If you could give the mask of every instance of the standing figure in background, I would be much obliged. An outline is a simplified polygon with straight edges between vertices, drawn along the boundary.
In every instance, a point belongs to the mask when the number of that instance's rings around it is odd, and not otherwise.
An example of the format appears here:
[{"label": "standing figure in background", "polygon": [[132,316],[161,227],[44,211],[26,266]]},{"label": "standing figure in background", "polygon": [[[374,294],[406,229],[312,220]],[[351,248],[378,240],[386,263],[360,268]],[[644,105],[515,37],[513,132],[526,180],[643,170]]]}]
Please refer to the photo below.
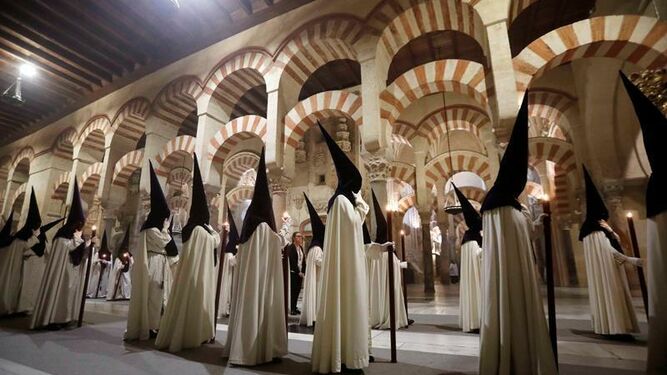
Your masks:
[{"label": "standing figure in background", "polygon": [[303,235],[298,231],[292,233],[292,243],[285,248],[289,261],[290,289],[290,315],[296,315],[301,314],[301,311],[297,309],[297,303],[299,295],[300,294],[306,267],[306,259],[303,247]]},{"label": "standing figure in background", "polygon": [[236,256],[238,248],[239,235],[231,209],[228,208],[228,216],[229,232],[228,241],[225,245],[224,252],[223,270],[221,280],[219,308],[219,317],[230,315],[230,310],[232,298],[231,293],[233,280],[233,276],[236,264]]},{"label": "standing figure in background", "polygon": [[133,263],[132,255],[129,250],[129,243],[131,226],[129,223],[122,241],[116,252],[113,263],[113,266],[110,272],[106,298],[108,301],[121,300],[126,300],[130,298],[131,294],[131,287],[130,270]]},{"label": "standing figure in background", "polygon": [[99,250],[94,253],[93,260],[93,266],[89,281],[89,287],[87,293],[87,298],[106,298],[109,276],[112,262],[111,261],[111,251],[109,250],[106,230],[101,241]]},{"label": "standing figure in background", "polygon": [[299,323],[301,325],[310,327],[315,323],[317,311],[319,304],[319,299],[321,280],[321,266],[323,257],[322,246],[324,241],[325,227],[319,215],[304,192],[304,196],[309,214],[312,232],[312,238],[310,242],[306,257],[306,262],[304,282],[304,294],[301,313]]}]

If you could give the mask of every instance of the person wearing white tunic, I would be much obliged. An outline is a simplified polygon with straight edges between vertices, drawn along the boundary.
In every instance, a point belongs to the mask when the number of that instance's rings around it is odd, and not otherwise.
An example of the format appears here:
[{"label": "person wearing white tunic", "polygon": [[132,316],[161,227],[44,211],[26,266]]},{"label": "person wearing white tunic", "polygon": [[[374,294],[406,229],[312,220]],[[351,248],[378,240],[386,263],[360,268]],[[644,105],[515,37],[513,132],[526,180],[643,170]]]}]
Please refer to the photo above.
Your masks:
[{"label": "person wearing white tunic", "polygon": [[319,299],[321,280],[321,266],[323,257],[322,246],[324,241],[325,227],[319,215],[309,199],[304,192],[304,197],[306,202],[311,224],[312,236],[306,256],[306,266],[304,280],[304,288],[301,315],[300,314],[299,325],[310,327],[315,323],[316,319],[317,309],[319,305]]},{"label": "person wearing white tunic", "polygon": [[584,167],[584,176],[586,191],[586,217],[579,234],[579,240],[583,242],[593,329],[596,334],[605,335],[614,335],[634,333],[638,333],[639,329],[636,314],[632,305],[632,299],[625,269],[623,264],[627,261],[636,266],[641,266],[640,259],[627,257],[620,252],[621,246],[617,236],[606,222],[609,217],[608,211],[587,170]]},{"label": "person wearing white tunic", "polygon": [[[386,219],[373,190],[372,192],[373,210],[375,214],[376,232],[375,241],[365,245],[368,283],[369,303],[369,323],[372,328],[379,329],[389,329],[391,325],[389,297],[390,292],[387,259],[390,248],[394,244],[388,241],[388,231]],[[409,324],[404,302],[401,277],[401,269],[407,267],[407,262],[401,262],[392,251],[394,274],[395,307],[397,328],[403,328]]]},{"label": "person wearing white tunic", "polygon": [[11,229],[13,222],[13,217],[14,213],[13,208],[5,222],[4,222],[2,230],[0,230],[0,265],[5,262],[6,254],[8,254],[7,249],[13,241],[14,237],[11,233]]},{"label": "person wearing white tunic", "polygon": [[30,330],[49,326],[62,327],[67,325],[78,317],[81,300],[84,289],[84,281],[87,259],[84,259],[85,249],[89,244],[90,240],[83,242],[81,229],[85,222],[77,181],[75,179],[73,197],[67,221],[56,233],[51,247],[46,249],[45,254],[47,261],[44,275],[42,279],[33,314],[30,323]]},{"label": "person wearing white tunic", "polygon": [[484,257],[482,261],[482,311],[479,373],[483,375],[492,374],[535,374],[544,375],[557,373],[554,355],[551,347],[542,301],[536,276],[527,222],[521,211],[521,207],[517,199],[524,189],[527,180],[528,156],[528,116],[527,95],[525,95],[509,143],[501,161],[498,175],[493,186],[485,198],[482,207]]},{"label": "person wearing white tunic", "polygon": [[482,302],[481,298],[480,277],[480,271],[482,251],[481,245],[482,241],[481,233],[482,227],[482,221],[481,217],[461,191],[453,184],[452,185],[461,205],[467,229],[461,242],[461,277],[459,289],[460,303],[459,324],[464,332],[469,332],[478,331],[480,327],[480,317]]},{"label": "person wearing white tunic", "polygon": [[192,198],[188,222],[182,229],[183,246],[179,255],[179,261],[172,285],[172,289],[160,325],[155,345],[159,349],[166,349],[171,352],[177,352],[183,349],[198,347],[215,337],[215,304],[216,278],[215,265],[217,261],[216,256],[216,250],[220,243],[220,236],[208,223],[210,218],[206,196],[196,155],[194,155],[194,166]]},{"label": "person wearing white tunic", "polygon": [[667,119],[664,115],[623,73],[619,72],[622,81],[631,100],[641,127],[646,154],[652,171],[648,183],[646,193],[647,235],[647,269],[649,330],[648,336],[647,374],[667,374],[667,315],[667,197],[665,193],[667,189],[667,170],[665,162],[664,142],[667,138]]},{"label": "person wearing white tunic", "polygon": [[124,300],[130,299],[131,295],[131,285],[130,270],[132,267],[134,261],[132,255],[129,251],[129,244],[130,230],[131,226],[129,224],[120,245],[117,250],[113,260],[113,266],[110,270],[106,297],[107,301]]},{"label": "person wearing white tunic", "polygon": [[224,253],[223,267],[220,288],[220,296],[218,317],[230,316],[232,282],[233,278],[233,274],[237,263],[236,258],[239,236],[234,218],[231,212],[231,209],[228,209],[228,216],[229,232],[227,244],[225,244]]},{"label": "person wearing white tunic", "polygon": [[[19,312],[19,301],[21,293],[24,276],[23,270],[24,264],[24,257],[28,255],[34,255],[31,249],[32,246],[38,243],[38,235],[40,234],[41,218],[34,191],[34,188],[31,193],[29,210],[24,226],[14,234],[13,239],[9,246],[1,250],[5,253],[0,264],[0,316],[12,314]],[[34,275],[24,275],[30,277]]]},{"label": "person wearing white tunic", "polygon": [[227,357],[229,363],[236,365],[252,366],[273,361],[287,354],[287,340],[284,291],[282,264],[282,251],[283,239],[277,234],[266,170],[264,149],[259,162],[253,197],[244,219],[236,259],[237,263],[232,288],[233,297],[226,343],[223,350],[223,357]]},{"label": "person wearing white tunic", "polygon": [[151,337],[156,337],[160,324],[162,312],[167,304],[168,297],[171,290],[172,278],[170,264],[177,255],[169,257],[168,246],[173,240],[169,231],[170,222],[169,218],[171,213],[160,184],[151,162],[149,160],[151,190],[150,195],[150,211],[141,229],[140,235],[139,248],[136,252],[136,259],[131,272],[132,287],[125,340],[145,340]]},{"label": "person wearing white tunic", "polygon": [[111,266],[111,254],[108,248],[106,231],[102,238],[99,250],[95,249],[93,257],[93,263],[89,283],[89,287],[87,293],[87,298],[105,298],[108,285],[109,273]]},{"label": "person wearing white tunic", "polygon": [[332,157],[338,178],[338,186],[328,205],[327,223],[323,247],[324,257],[321,271],[322,275],[320,295],[320,305],[317,311],[311,358],[313,372],[322,373],[340,372],[344,367],[348,369],[361,369],[369,366],[369,348],[368,293],[365,256],[362,229],[362,223],[369,209],[360,194],[362,179],[357,168],[320,124],[320,129],[326,142]]}]

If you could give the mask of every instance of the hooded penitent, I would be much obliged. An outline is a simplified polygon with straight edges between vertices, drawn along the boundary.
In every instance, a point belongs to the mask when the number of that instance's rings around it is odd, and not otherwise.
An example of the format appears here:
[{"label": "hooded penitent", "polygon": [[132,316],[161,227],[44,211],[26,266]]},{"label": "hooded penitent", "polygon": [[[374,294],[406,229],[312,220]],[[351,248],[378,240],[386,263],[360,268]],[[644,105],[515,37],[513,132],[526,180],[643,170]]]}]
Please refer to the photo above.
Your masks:
[{"label": "hooded penitent", "polygon": [[164,221],[169,218],[170,214],[171,213],[165,197],[159,181],[153,167],[152,162],[149,161],[150,179],[150,211],[141,229],[142,231],[146,229],[155,228],[162,231]]},{"label": "hooded penitent", "polygon": [[465,222],[468,228],[463,237],[462,244],[474,240],[481,246],[482,242],[481,232],[482,230],[482,218],[462,192],[452,183],[452,185],[460,203],[462,209]]},{"label": "hooded penitent", "polygon": [[326,142],[334,164],[338,180],[338,184],[334,193],[328,203],[328,209],[330,209],[335,199],[339,195],[344,195],[354,205],[355,199],[353,193],[358,193],[362,185],[362,176],[354,163],[349,159],[345,153],[319,122],[318,123],[320,130]]},{"label": "hooded penitent", "polygon": [[599,223],[600,220],[609,220],[609,213],[602,198],[585,166],[583,169],[586,193],[586,217],[581,227],[579,235],[579,240],[581,241],[587,236],[593,232],[598,231],[602,231],[609,240],[613,247],[622,252],[622,247],[618,241],[606,228],[602,227]]},{"label": "hooded penitent", "polygon": [[206,227],[209,223],[210,217],[205,191],[198,161],[197,155],[193,153],[194,163],[193,168],[192,195],[191,204],[188,221],[182,230],[182,239],[183,243],[188,241],[195,227],[200,226],[210,233],[210,230]]},{"label": "hooded penitent", "polygon": [[224,248],[225,253],[236,254],[237,250],[237,246],[239,242],[239,234],[232,214],[231,209],[228,209],[228,216],[229,230],[228,241],[225,245],[225,250]]},{"label": "hooded penitent", "polygon": [[268,224],[271,229],[275,232],[276,228],[271,198],[266,171],[265,156],[264,148],[260,157],[255,184],[252,200],[247,210],[243,223],[242,232],[238,243],[242,244],[248,241],[259,225],[264,222]]},{"label": "hooded penitent", "polygon": [[13,221],[14,210],[12,209],[3,227],[0,231],[0,249],[8,246],[11,244],[13,237],[11,234],[11,228]]},{"label": "hooded penitent", "polygon": [[169,233],[172,237],[165,247],[166,254],[170,257],[174,257],[178,255],[179,253],[178,247],[173,237],[173,217],[172,217],[170,222],[169,229]]},{"label": "hooded penitent", "polygon": [[518,210],[522,210],[518,198],[526,186],[527,178],[528,156],[528,96],[526,93],[513,128],[510,140],[500,163],[499,171],[494,185],[487,194],[482,205],[481,210],[483,212],[496,208],[507,206],[511,206]]},{"label": "hooded penitent", "polygon": [[315,208],[304,192],[304,197],[306,202],[311,224],[312,233],[312,237],[311,241],[309,245],[309,249],[315,246],[322,248],[324,240],[325,231],[325,227],[320,217]]},{"label": "hooded penitent", "polygon": [[130,261],[129,257],[131,256],[129,249],[129,245],[131,226],[129,223],[126,230],[122,241],[118,248],[116,253],[116,257],[122,261],[124,265],[122,272],[126,272],[129,271]]},{"label": "hooded penitent", "polygon": [[373,190],[372,192],[372,197],[375,216],[376,226],[376,235],[375,242],[381,244],[385,244],[388,240],[388,225],[386,219],[384,215],[381,207]]},{"label": "hooded penitent", "polygon": [[105,231],[102,238],[100,248],[98,253],[98,257],[105,260],[110,261],[111,257],[111,252],[108,246],[107,235],[106,231]]},{"label": "hooded penitent", "polygon": [[31,192],[28,212],[26,221],[23,227],[15,233],[14,237],[24,241],[27,241],[32,235],[34,230],[40,229],[41,223],[41,217],[34,190],[34,187]]},{"label": "hooded penitent", "polygon": [[56,225],[65,219],[63,218],[52,221],[40,227],[40,233],[38,237],[39,242],[31,247],[32,250],[37,256],[42,257],[44,253],[47,242],[47,238],[46,233]]},{"label": "hooded penitent", "polygon": [[85,217],[81,200],[77,181],[75,178],[72,200],[68,217],[65,223],[56,233],[54,237],[54,240],[60,237],[67,239],[72,239],[75,231],[80,230],[83,226],[85,222]]}]

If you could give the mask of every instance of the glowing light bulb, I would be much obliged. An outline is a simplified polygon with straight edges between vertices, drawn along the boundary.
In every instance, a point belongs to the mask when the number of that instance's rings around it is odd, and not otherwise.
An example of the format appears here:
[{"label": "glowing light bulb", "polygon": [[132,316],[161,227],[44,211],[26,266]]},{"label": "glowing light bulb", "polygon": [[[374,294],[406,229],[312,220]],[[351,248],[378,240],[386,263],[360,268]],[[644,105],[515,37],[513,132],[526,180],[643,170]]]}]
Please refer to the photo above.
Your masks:
[{"label": "glowing light bulb", "polygon": [[37,73],[37,71],[35,65],[29,62],[27,62],[22,65],[21,66],[19,70],[21,76],[29,78],[34,77]]}]

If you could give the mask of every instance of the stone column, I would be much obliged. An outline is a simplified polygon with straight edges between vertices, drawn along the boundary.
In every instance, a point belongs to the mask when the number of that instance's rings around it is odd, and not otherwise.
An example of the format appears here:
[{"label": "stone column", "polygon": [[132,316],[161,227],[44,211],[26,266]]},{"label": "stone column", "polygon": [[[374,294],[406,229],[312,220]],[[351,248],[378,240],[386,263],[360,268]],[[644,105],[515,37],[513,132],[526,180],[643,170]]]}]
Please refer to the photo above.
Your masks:
[{"label": "stone column", "polygon": [[271,170],[285,166],[286,163],[291,165],[294,161],[287,161],[283,160],[284,154],[284,117],[287,112],[286,108],[285,101],[280,95],[280,91],[277,85],[267,84],[267,131],[265,143],[265,156],[267,168]]},{"label": "stone column", "polygon": [[518,106],[518,100],[515,77],[508,32],[507,20],[503,19],[490,24],[486,25],[489,49],[489,59],[491,64],[493,84],[496,95],[490,99],[490,104],[495,107],[496,123],[498,127],[510,130],[513,124]]},{"label": "stone column", "polygon": [[[375,193],[384,215],[388,214],[386,208],[389,202],[393,197],[389,197],[387,187],[390,164],[386,158],[371,155],[367,158],[368,174],[368,178],[370,181],[371,190]],[[376,226],[375,215],[372,210],[373,210],[372,194],[369,194],[369,196],[364,198],[371,208],[369,212],[370,225],[369,230],[374,239]],[[399,215],[395,215],[392,222],[393,228],[389,228],[392,232],[393,237],[391,238],[398,239],[396,229],[398,226],[398,219]],[[395,204],[396,202],[390,202]]]},{"label": "stone column", "polygon": [[275,173],[270,173],[269,176],[270,189],[272,197],[272,202],[275,220],[278,232],[282,224],[282,215],[287,209],[287,193],[290,180],[281,174]]},{"label": "stone column", "polygon": [[206,183],[211,179],[209,173],[211,169],[212,157],[208,154],[209,149],[208,148],[211,140],[215,135],[225,124],[223,120],[209,113],[203,112],[205,113],[200,114],[198,119],[197,132],[195,144],[195,152],[199,160],[199,164],[202,175],[203,182]]},{"label": "stone column", "polygon": [[[424,293],[427,295],[431,295],[435,294],[432,252],[430,229],[431,214],[430,210],[423,209],[420,207],[419,213],[420,213],[422,236],[422,253],[423,261],[424,283]],[[443,236],[443,242],[444,240],[444,234]]]}]

